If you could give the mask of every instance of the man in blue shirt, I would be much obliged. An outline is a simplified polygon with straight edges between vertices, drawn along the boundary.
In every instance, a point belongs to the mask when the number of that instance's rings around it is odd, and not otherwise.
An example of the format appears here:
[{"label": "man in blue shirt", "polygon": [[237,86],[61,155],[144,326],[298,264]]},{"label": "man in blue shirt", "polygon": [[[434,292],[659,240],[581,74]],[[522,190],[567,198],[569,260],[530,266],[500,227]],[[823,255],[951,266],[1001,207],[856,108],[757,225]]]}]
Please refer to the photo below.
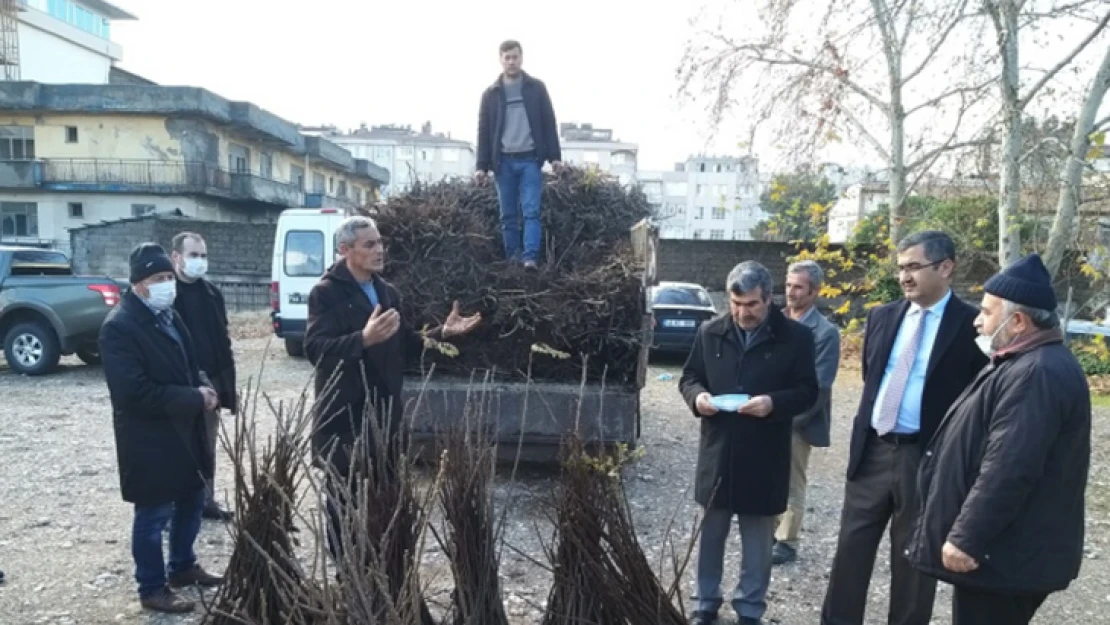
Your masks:
[{"label": "man in blue shirt", "polygon": [[905,299],[872,309],[868,316],[862,353],[864,388],[852,433],[849,463],[839,538],[821,618],[822,625],[863,625],[872,568],[885,530],[890,525],[891,551],[890,625],[929,625],[934,601],[935,581],[912,568],[905,554],[918,514],[916,474],[925,447],[949,408],[987,362],[975,341],[977,334],[973,324],[978,311],[952,293],[950,286],[956,263],[954,242],[946,233],[925,230],[907,237],[898,246],[898,272]]}]

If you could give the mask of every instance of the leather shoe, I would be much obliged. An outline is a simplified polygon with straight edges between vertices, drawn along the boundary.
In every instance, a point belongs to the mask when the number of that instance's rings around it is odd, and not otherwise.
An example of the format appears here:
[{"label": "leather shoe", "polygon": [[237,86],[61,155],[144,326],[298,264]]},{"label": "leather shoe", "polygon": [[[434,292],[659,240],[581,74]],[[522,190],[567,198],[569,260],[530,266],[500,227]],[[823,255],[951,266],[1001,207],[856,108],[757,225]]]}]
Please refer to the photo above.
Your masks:
[{"label": "leather shoe", "polygon": [[233,520],[233,515],[230,511],[222,510],[217,503],[213,502],[206,505],[203,509],[201,515],[203,519],[227,522]]},{"label": "leather shoe", "polygon": [[775,542],[772,553],[772,564],[776,566],[792,562],[797,559],[797,553],[795,548],[783,542]]},{"label": "leather shoe", "polygon": [[188,613],[193,611],[195,607],[194,603],[181,597],[168,587],[164,587],[149,596],[139,599],[143,608],[158,612],[176,614]]},{"label": "leather shoe", "polygon": [[223,578],[207,573],[200,565],[195,565],[190,569],[180,573],[174,574],[169,577],[169,586],[172,588],[181,588],[195,585],[205,588],[210,588],[220,586],[223,582]]},{"label": "leather shoe", "polygon": [[690,625],[716,625],[718,622],[718,615],[715,613],[704,611],[695,611],[690,619]]},{"label": "leather shoe", "polygon": [[0,584],[1,584],[5,581],[5,577],[3,571],[0,571]]},{"label": "leather shoe", "polygon": [[762,625],[763,621],[759,618],[747,617],[739,617],[738,621],[739,625]]}]

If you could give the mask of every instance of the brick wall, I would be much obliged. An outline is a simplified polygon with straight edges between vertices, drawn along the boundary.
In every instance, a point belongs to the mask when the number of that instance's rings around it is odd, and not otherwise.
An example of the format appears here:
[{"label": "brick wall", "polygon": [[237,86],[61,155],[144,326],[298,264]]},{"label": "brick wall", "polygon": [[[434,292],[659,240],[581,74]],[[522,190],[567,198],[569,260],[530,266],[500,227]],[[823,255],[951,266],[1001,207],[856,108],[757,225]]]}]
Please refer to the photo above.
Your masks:
[{"label": "brick wall", "polygon": [[152,241],[160,244],[170,252],[173,235],[185,230],[196,232],[207,241],[209,256],[209,278],[223,290],[230,310],[248,310],[268,307],[274,239],[276,225],[272,223],[245,223],[205,221],[171,216],[157,215],[88,226],[70,231],[73,268],[78,273],[110,276],[121,281],[129,278],[128,255],[138,243]]},{"label": "brick wall", "polygon": [[786,257],[797,253],[794,244],[781,242],[660,239],[657,260],[658,273],[660,281],[694,282],[714,291],[723,289],[728,272],[737,264],[746,260],[754,260],[766,266],[776,281],[776,292],[782,292],[781,276],[785,275],[787,264]]}]

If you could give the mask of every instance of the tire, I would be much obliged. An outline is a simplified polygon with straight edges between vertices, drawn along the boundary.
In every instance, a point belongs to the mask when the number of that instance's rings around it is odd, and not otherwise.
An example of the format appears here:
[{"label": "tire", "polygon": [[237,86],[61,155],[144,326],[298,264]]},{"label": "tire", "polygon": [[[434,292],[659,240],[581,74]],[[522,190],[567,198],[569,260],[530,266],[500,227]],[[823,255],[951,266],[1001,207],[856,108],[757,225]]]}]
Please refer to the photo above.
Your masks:
[{"label": "tire", "polygon": [[81,361],[88,365],[100,365],[102,363],[98,347],[95,345],[80,347],[76,352],[76,354]]},{"label": "tire", "polygon": [[285,348],[288,355],[295,358],[299,358],[304,357],[304,349],[303,342],[290,339],[285,339]]},{"label": "tire", "polygon": [[56,368],[61,355],[58,339],[50,327],[40,322],[28,322],[18,324],[9,331],[4,340],[4,352],[8,365],[18,373],[30,376],[36,376],[50,373]]}]

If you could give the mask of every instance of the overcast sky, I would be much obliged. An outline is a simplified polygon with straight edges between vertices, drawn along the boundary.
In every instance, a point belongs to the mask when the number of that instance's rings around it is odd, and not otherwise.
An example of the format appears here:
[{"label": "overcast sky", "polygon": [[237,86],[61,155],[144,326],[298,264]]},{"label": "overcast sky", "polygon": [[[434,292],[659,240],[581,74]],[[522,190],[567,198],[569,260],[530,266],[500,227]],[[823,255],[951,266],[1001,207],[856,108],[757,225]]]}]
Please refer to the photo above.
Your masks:
[{"label": "overcast sky", "polygon": [[124,47],[123,67],[162,84],[201,86],[229,98],[247,100],[292,121],[308,125],[331,123],[347,129],[366,124],[401,123],[417,128],[426,120],[454,137],[475,140],[479,95],[499,74],[497,46],[502,39],[515,38],[523,42],[526,70],[547,82],[559,121],[589,122],[613,129],[619,139],[640,144],[642,169],[667,169],[693,151],[738,152],[736,133],[724,131],[711,141],[697,106],[677,103],[675,71],[690,31],[687,21],[697,2],[660,2],[652,6],[636,0],[563,0],[541,3],[495,0],[421,0],[397,1],[319,0],[280,3],[263,0],[112,0],[139,17],[139,21],[113,23],[113,38]]}]

